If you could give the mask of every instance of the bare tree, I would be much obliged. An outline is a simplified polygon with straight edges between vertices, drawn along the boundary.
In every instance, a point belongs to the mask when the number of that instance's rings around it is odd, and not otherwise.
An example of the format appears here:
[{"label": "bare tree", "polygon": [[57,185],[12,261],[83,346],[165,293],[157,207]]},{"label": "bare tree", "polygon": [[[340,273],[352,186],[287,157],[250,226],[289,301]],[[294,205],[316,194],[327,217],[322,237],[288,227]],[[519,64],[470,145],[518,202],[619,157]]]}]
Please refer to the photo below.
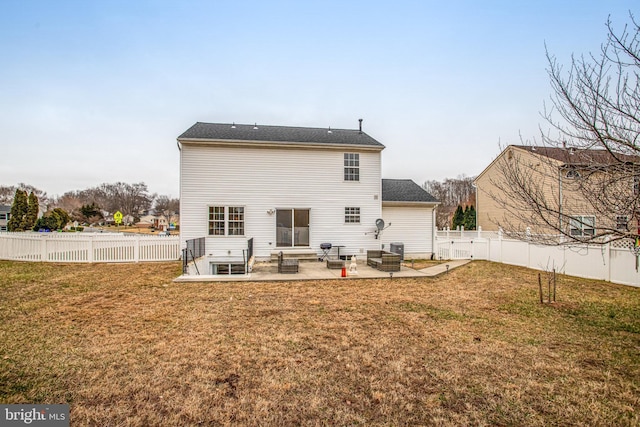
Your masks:
[{"label": "bare tree", "polygon": [[[495,188],[490,196],[508,213],[496,221],[501,227],[519,237],[554,234],[562,236],[562,240],[598,243],[635,236],[640,209],[640,26],[630,12],[630,22],[617,32],[609,18],[606,23],[607,36],[598,53],[578,57],[572,56],[569,69],[565,70],[556,58],[547,51],[548,73],[553,91],[549,108],[545,107],[542,116],[549,127],[549,131],[542,131],[542,144],[513,150],[509,157],[501,156],[497,165],[500,173],[491,180]],[[560,240],[544,238],[550,243]],[[524,232],[523,223],[529,228]]]},{"label": "bare tree", "polygon": [[39,199],[39,203],[43,210],[46,210],[50,203],[50,199],[47,195],[47,193],[31,185],[23,183],[20,183],[16,186],[8,186],[0,185],[0,204],[5,205],[11,205],[13,201],[16,190],[20,189],[21,190],[26,192],[27,194],[32,193]]},{"label": "bare tree", "polygon": [[453,214],[458,206],[470,206],[475,204],[475,189],[473,186],[474,177],[468,177],[464,174],[454,178],[447,178],[442,182],[434,180],[427,181],[423,184],[423,188],[437,199],[441,203],[438,207],[436,213],[436,226],[441,229],[451,226]]}]

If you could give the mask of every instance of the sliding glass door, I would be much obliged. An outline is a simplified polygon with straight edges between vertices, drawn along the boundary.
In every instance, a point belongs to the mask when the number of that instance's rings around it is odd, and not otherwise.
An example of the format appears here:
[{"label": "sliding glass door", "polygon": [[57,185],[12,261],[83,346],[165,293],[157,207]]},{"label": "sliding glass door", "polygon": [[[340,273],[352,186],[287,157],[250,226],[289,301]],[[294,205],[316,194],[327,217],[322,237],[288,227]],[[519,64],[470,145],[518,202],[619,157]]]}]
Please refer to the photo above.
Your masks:
[{"label": "sliding glass door", "polygon": [[279,209],[276,211],[277,233],[276,243],[278,247],[290,247],[309,246],[309,209]]}]

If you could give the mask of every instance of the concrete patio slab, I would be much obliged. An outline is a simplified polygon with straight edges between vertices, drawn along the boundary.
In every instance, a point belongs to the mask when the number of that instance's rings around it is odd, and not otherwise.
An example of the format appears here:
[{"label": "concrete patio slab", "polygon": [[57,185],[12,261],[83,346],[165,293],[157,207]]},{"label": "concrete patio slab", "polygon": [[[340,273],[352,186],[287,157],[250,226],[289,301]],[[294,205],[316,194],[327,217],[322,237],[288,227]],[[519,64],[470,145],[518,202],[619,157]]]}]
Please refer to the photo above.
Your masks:
[{"label": "concrete patio slab", "polygon": [[456,260],[419,270],[416,270],[402,266],[400,271],[391,273],[383,272],[363,264],[357,264],[357,274],[349,273],[347,264],[347,277],[341,277],[342,269],[328,269],[325,262],[300,262],[298,273],[287,274],[277,273],[277,263],[256,263],[251,273],[244,275],[183,275],[176,278],[173,282],[232,282],[255,281],[284,281],[354,279],[422,277],[433,277],[468,263],[470,260]]}]

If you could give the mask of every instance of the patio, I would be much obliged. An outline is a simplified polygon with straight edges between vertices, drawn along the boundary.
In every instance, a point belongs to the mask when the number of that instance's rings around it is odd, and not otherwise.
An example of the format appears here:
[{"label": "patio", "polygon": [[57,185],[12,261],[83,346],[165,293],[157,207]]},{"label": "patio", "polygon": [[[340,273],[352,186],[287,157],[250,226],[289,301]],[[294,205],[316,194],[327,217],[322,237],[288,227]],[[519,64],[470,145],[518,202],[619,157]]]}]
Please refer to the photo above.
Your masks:
[{"label": "patio", "polygon": [[419,270],[415,270],[402,265],[400,271],[391,273],[380,271],[371,267],[367,266],[365,262],[359,262],[357,266],[357,274],[349,274],[349,263],[346,263],[347,277],[341,277],[342,269],[328,269],[325,262],[299,262],[299,273],[279,274],[277,263],[263,262],[255,264],[251,273],[239,275],[183,275],[176,278],[173,282],[205,282],[209,281],[228,282],[257,281],[283,281],[353,279],[394,278],[421,277],[433,277],[465,264],[470,260],[454,260]]}]

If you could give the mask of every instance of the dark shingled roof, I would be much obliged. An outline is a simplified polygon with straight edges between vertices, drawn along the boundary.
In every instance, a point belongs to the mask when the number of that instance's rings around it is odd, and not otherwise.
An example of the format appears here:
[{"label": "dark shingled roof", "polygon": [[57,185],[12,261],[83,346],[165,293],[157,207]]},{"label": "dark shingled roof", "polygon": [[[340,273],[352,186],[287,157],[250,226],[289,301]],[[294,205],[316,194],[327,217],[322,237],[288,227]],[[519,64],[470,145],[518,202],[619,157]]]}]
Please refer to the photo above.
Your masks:
[{"label": "dark shingled roof", "polygon": [[382,179],[382,202],[423,202],[438,203],[438,200],[425,190],[413,181],[409,179]]},{"label": "dark shingled roof", "polygon": [[297,143],[354,145],[372,147],[384,149],[384,145],[380,143],[365,133],[358,130],[275,126],[236,124],[206,123],[198,122],[178,137],[178,140],[192,139],[211,140],[252,141]]},{"label": "dark shingled roof", "polygon": [[576,149],[542,146],[536,146],[514,145],[515,147],[559,161],[567,165],[608,165],[615,164],[620,162],[639,163],[640,159],[638,156],[634,156],[623,154],[616,154],[617,159],[613,157],[611,153],[603,149]]}]

